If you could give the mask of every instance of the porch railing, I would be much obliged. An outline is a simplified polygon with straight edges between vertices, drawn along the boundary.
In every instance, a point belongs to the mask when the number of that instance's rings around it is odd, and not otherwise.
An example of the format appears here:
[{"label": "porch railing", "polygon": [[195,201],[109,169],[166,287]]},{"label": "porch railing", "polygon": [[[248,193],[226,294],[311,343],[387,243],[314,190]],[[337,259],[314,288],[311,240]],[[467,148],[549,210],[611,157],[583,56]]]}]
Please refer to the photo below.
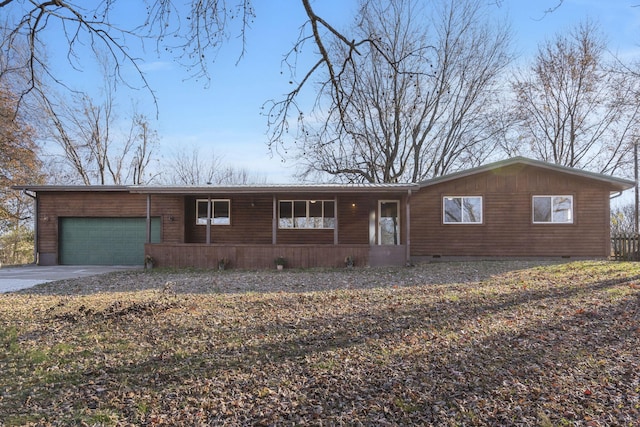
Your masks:
[{"label": "porch railing", "polygon": [[344,267],[346,258],[350,256],[358,267],[369,265],[369,245],[258,245],[246,244],[230,245],[214,244],[210,245],[202,244],[160,244],[145,244],[145,254],[154,259],[154,265],[162,267],[177,267],[216,268],[222,259],[227,260],[231,268],[258,269],[275,268],[274,260],[278,257],[284,258],[287,266],[293,268],[334,267]]}]

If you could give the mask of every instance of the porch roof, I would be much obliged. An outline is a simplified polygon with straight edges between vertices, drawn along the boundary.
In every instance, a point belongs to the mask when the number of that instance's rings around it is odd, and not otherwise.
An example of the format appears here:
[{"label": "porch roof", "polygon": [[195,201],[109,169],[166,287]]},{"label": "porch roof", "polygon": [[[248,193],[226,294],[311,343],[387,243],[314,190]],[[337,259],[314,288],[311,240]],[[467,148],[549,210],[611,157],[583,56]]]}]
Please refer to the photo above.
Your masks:
[{"label": "porch roof", "polygon": [[372,193],[389,192],[406,192],[410,190],[419,188],[418,184],[383,183],[379,184],[371,183],[364,184],[274,184],[252,185],[234,185],[220,186],[216,185],[198,186],[190,186],[118,185],[20,185],[12,186],[14,190],[38,192],[125,192],[143,194],[178,194],[201,195],[214,193],[219,194],[268,194],[301,193],[328,194],[358,192]]}]

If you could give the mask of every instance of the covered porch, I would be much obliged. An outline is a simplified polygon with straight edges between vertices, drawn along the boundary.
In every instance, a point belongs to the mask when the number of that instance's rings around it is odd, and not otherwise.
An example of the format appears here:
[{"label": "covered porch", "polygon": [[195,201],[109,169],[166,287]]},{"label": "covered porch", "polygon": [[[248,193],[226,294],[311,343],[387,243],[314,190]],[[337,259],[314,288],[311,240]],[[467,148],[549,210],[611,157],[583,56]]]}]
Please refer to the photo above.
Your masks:
[{"label": "covered porch", "polygon": [[[145,244],[145,258],[152,259],[155,267],[229,268],[256,269],[275,268],[275,259],[282,258],[287,268],[344,267],[350,259],[355,266],[405,266],[410,260],[410,202],[412,185],[377,184],[373,185],[275,186],[257,187],[151,188],[138,187],[133,191],[147,194],[148,239]],[[151,239],[152,218],[163,211],[160,241]]]}]

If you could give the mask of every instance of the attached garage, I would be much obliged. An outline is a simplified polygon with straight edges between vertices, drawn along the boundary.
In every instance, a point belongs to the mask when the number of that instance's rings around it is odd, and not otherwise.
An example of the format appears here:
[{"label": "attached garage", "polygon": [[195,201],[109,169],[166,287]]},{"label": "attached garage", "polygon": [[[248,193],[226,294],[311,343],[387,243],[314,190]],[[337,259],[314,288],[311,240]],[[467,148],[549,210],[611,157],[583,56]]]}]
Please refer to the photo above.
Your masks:
[{"label": "attached garage", "polygon": [[[66,265],[142,265],[144,261],[144,247],[147,237],[146,218],[86,217],[60,217],[59,222],[59,264]],[[160,218],[152,218],[151,225],[151,243],[160,243]]]}]

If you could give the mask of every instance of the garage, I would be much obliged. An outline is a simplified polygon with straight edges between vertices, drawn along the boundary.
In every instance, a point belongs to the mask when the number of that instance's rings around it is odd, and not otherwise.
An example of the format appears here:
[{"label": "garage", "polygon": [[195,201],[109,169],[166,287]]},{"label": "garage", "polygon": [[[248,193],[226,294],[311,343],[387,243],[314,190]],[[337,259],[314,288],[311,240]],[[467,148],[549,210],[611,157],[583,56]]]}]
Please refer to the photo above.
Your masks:
[{"label": "garage", "polygon": [[[146,218],[113,218],[61,217],[59,221],[59,264],[68,265],[142,265],[144,261],[144,247],[147,237]],[[160,243],[160,218],[153,217],[151,221],[151,243]]]}]

